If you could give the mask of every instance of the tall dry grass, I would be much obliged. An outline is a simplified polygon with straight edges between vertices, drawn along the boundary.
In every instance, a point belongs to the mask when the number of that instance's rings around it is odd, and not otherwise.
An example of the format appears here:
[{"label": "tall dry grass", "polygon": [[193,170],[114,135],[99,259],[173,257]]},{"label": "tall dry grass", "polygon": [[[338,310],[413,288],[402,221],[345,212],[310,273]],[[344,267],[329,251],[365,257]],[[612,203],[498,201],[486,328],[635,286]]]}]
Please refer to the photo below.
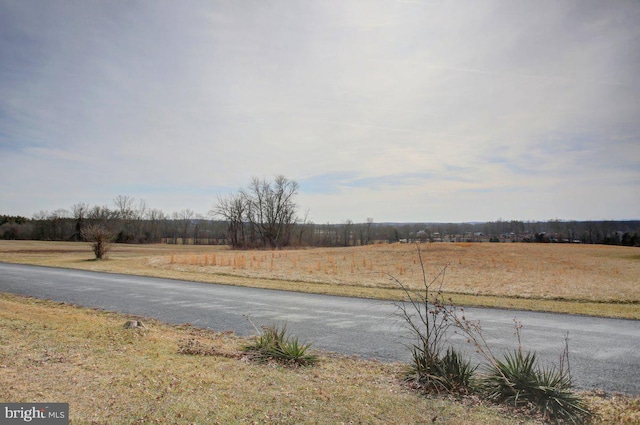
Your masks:
[{"label": "tall dry grass", "polygon": [[[599,302],[640,302],[640,251],[636,248],[593,245],[509,244],[436,243],[421,245],[428,272],[437,273],[447,263],[448,267],[444,291],[474,295],[489,295],[530,298],[579,300]],[[285,280],[296,282],[308,282],[385,287],[390,287],[389,274],[400,277],[410,285],[420,285],[422,271],[416,256],[416,247],[410,244],[387,244],[348,248],[324,248],[276,251],[245,251],[195,255],[188,253],[170,261],[158,262],[157,266],[173,267],[200,266],[200,273],[222,273],[246,277]]]},{"label": "tall dry grass", "polygon": [[[235,251],[223,246],[141,245],[114,245],[109,261],[92,261],[91,247],[86,243],[23,241],[0,241],[0,261],[198,281],[383,299],[399,299],[403,295],[388,279],[389,274],[399,277],[409,286],[419,285],[422,272],[417,260],[416,247],[410,244],[390,244],[343,248],[327,248],[269,251]],[[535,244],[505,243],[435,243],[421,245],[429,275],[436,275],[445,264],[449,264],[444,289],[459,304],[640,319],[640,252],[639,248],[591,245]]]}]

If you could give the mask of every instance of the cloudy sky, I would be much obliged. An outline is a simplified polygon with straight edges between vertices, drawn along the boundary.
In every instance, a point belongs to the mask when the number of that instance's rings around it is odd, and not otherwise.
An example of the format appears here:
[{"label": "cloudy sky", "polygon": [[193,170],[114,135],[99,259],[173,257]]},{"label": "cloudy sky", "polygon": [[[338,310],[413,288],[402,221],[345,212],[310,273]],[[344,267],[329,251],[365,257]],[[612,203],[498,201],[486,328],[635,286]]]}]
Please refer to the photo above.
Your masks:
[{"label": "cloudy sky", "polygon": [[281,174],[300,183],[298,203],[315,223],[352,221],[447,221],[581,219],[639,219],[640,215],[640,4],[637,0],[448,1],[346,1],[242,0],[170,1],[0,0],[0,214],[31,216],[41,210],[69,209],[76,203],[113,206],[114,197],[127,194],[167,213],[187,208],[206,216],[218,197],[246,187],[251,178]]}]

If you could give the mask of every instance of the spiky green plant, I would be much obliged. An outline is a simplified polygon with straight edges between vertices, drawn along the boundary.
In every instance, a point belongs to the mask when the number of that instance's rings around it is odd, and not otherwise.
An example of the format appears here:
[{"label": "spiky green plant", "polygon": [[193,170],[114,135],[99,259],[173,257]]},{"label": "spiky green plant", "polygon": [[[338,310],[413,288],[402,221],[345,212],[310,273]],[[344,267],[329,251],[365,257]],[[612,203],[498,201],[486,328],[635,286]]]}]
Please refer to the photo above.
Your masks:
[{"label": "spiky green plant", "polygon": [[311,344],[300,343],[297,337],[287,335],[286,326],[279,328],[276,326],[262,326],[262,332],[257,337],[253,343],[246,346],[245,351],[251,353],[256,360],[263,361],[274,360],[282,364],[301,366],[312,365],[317,363],[318,359],[317,355],[306,353]]},{"label": "spiky green plant", "polygon": [[451,347],[448,348],[444,356],[439,356],[428,353],[414,345],[413,354],[413,361],[409,366],[406,376],[406,380],[410,382],[415,386],[427,392],[432,392],[465,393],[469,391],[476,368],[457,351]]},{"label": "spiky green plant", "polygon": [[444,392],[453,393],[468,392],[475,369],[461,354],[450,346],[447,341],[449,328],[456,325],[455,307],[444,299],[442,291],[447,264],[434,279],[428,279],[419,243],[416,247],[419,261],[422,271],[422,288],[418,290],[411,289],[395,276],[386,274],[406,295],[407,301],[397,304],[399,315],[405,322],[418,343],[413,345],[412,350],[413,360],[405,377],[414,387],[423,391],[439,393]]},{"label": "spiky green plant", "polygon": [[482,378],[480,387],[486,392],[488,398],[500,402],[504,402],[518,406],[531,406],[542,413],[547,420],[559,422],[582,423],[590,415],[584,401],[574,390],[569,374],[560,369],[552,368],[538,368],[537,359],[535,352],[529,352],[525,354],[520,350],[515,349],[513,353],[506,353],[503,360],[495,359],[495,363],[489,366],[488,373]]},{"label": "spiky green plant", "polygon": [[462,356],[460,352],[450,347],[447,351],[441,362],[442,366],[442,370],[445,376],[449,386],[453,390],[464,391],[466,392],[471,386],[477,366],[472,366],[470,361]]}]

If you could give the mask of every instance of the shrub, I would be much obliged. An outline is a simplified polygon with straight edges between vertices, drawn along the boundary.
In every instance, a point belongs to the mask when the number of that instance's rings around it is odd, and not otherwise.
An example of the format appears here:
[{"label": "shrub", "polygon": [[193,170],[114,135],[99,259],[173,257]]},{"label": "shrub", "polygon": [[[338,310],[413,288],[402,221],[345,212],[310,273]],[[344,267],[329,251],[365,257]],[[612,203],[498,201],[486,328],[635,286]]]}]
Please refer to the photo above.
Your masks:
[{"label": "shrub", "polygon": [[494,363],[488,368],[488,373],[482,378],[480,386],[486,393],[489,399],[499,402],[504,402],[517,406],[531,406],[542,413],[546,420],[560,421],[574,423],[582,423],[589,414],[584,401],[574,392],[569,374],[560,369],[552,368],[538,368],[536,354],[531,352],[523,354],[521,350],[516,350],[512,353],[506,353],[503,360],[495,359]]},{"label": "shrub", "polygon": [[83,228],[81,232],[83,238],[87,241],[91,242],[91,246],[96,259],[99,260],[107,259],[111,247],[111,243],[114,238],[113,232],[112,232],[104,226],[100,224],[91,224]]},{"label": "shrub", "polygon": [[317,363],[318,357],[312,354],[308,354],[307,351],[311,345],[300,343],[297,337],[288,336],[286,333],[286,326],[280,328],[273,326],[262,326],[262,332],[257,337],[254,343],[245,347],[245,351],[251,353],[252,357],[260,361],[266,361],[273,360],[283,364],[299,366],[311,365]]},{"label": "shrub", "polygon": [[455,393],[468,392],[470,383],[476,368],[471,366],[470,362],[463,359],[462,355],[447,343],[447,332],[453,326],[457,326],[455,307],[444,299],[442,288],[447,267],[446,265],[434,279],[428,280],[419,244],[416,244],[419,261],[422,271],[422,287],[418,290],[412,290],[405,285],[397,278],[389,274],[390,279],[402,290],[407,298],[406,302],[397,304],[400,317],[404,320],[413,335],[420,343],[413,345],[412,353],[413,359],[405,378],[416,387],[426,392],[444,392]]},{"label": "shrub", "polygon": [[464,359],[459,352],[451,347],[448,348],[444,356],[431,356],[425,353],[425,351],[414,345],[413,354],[413,361],[409,366],[405,379],[413,384],[414,387],[429,392],[465,393],[469,391],[476,368],[471,365],[470,361]]},{"label": "shrub", "polygon": [[[543,369],[538,367],[535,353],[523,354],[520,336],[521,323],[514,321],[519,348],[512,354],[508,352],[501,361],[494,355],[483,335],[480,323],[466,319],[463,308],[458,309],[443,298],[442,286],[447,265],[431,282],[427,278],[419,245],[417,245],[420,264],[422,268],[422,284],[421,292],[411,290],[394,276],[388,275],[404,292],[409,301],[397,304],[400,314],[419,343],[413,345],[413,359],[405,378],[419,388],[428,392],[465,392],[476,388],[484,392],[488,398],[497,402],[506,402],[517,407],[530,406],[541,413],[547,421],[583,423],[590,415],[585,403],[573,389],[569,367],[568,335],[559,367]],[[488,373],[478,381],[478,386],[473,382],[476,369],[455,350],[449,346],[445,355],[441,356],[447,341],[447,331],[451,328],[463,335],[488,362]]]}]

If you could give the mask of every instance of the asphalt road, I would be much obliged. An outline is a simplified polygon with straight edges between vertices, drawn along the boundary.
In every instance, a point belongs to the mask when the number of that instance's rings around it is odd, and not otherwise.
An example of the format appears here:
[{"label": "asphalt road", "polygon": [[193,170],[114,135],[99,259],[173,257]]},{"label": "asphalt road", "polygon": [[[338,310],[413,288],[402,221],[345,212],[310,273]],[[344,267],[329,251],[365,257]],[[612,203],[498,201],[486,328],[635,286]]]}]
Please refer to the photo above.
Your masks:
[{"label": "asphalt road", "polygon": [[[256,334],[250,321],[257,325],[286,324],[288,330],[303,342],[311,342],[314,348],[389,362],[410,360],[410,353],[406,346],[412,342],[403,320],[399,318],[397,305],[391,302],[199,283],[174,280],[0,263],[0,292],[19,294],[152,318],[175,324],[190,323],[196,326],[220,331],[231,330],[240,335]],[[480,321],[484,336],[495,354],[518,347],[514,333],[514,318],[523,324],[521,332],[524,348],[536,351],[542,365],[556,364],[564,348],[565,335],[569,335],[570,363],[574,383],[581,389],[599,389],[636,395],[640,394],[640,322],[631,320],[606,319],[578,316],[506,310],[468,308],[464,310],[467,319]],[[474,350],[461,337],[454,335],[450,341],[472,355]]]}]

